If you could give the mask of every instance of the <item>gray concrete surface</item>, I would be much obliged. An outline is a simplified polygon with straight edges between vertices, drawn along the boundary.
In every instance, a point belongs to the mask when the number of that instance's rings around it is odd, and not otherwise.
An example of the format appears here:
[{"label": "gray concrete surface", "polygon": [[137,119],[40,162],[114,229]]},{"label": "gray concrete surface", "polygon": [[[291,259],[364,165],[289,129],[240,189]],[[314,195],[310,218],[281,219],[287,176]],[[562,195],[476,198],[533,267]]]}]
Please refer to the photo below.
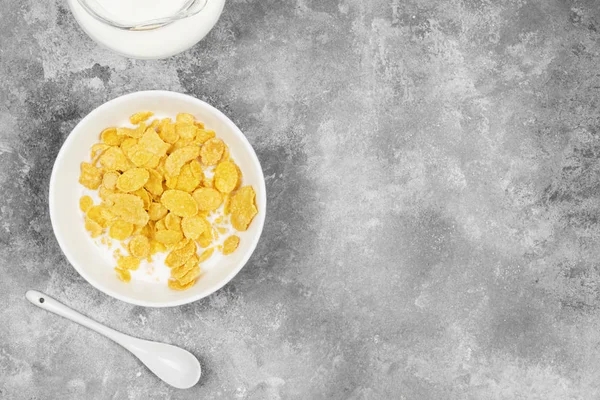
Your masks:
[{"label": "gray concrete surface", "polygon": [[[229,0],[216,28],[191,51],[163,61],[130,61],[98,47],[80,31],[63,1],[4,0],[0,9],[0,302],[0,399],[600,399],[600,3],[589,0],[408,0],[289,0]],[[257,151],[267,178],[269,211],[262,241],[246,268],[224,289],[204,300],[183,307],[157,310],[135,307],[107,297],[88,285],[65,260],[52,234],[47,202],[49,172],[60,146],[74,125],[92,109],[115,96],[143,89],[167,89],[191,94],[220,108],[241,127]],[[29,288],[37,288],[115,328],[134,335],[173,343],[193,351],[204,364],[204,376],[195,388],[183,392],[164,385],[130,355],[98,335],[29,305],[22,295]]]}]

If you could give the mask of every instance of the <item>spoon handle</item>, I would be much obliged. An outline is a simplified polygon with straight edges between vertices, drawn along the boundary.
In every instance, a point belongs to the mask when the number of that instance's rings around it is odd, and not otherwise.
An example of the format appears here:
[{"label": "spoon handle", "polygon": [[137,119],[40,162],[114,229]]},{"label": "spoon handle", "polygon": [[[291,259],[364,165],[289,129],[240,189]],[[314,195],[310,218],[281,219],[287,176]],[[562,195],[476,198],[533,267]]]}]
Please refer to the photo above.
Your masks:
[{"label": "spoon handle", "polygon": [[97,332],[120,344],[125,346],[127,341],[131,337],[107,327],[91,319],[68,307],[43,293],[33,290],[28,290],[25,295],[28,300],[35,305],[41,308],[61,316]]}]

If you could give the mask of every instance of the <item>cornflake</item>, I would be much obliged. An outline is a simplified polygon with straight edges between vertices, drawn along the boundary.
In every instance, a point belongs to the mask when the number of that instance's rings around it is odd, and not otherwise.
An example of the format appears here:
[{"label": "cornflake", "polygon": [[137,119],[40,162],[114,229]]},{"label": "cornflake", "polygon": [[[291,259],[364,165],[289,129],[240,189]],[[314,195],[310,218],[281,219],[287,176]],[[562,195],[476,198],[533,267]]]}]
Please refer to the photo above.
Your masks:
[{"label": "cornflake", "polygon": [[150,204],[148,211],[149,216],[150,220],[155,221],[157,221],[163,218],[167,215],[168,211],[161,203],[159,203],[154,202]]},{"label": "cornflake", "polygon": [[220,139],[214,138],[206,141],[203,145],[201,149],[200,154],[202,162],[206,165],[216,165],[221,158],[225,147],[224,142]]},{"label": "cornflake", "polygon": [[140,265],[140,261],[138,258],[131,256],[122,256],[117,259],[117,264],[118,268],[125,270],[136,270],[138,269]]},{"label": "cornflake", "polygon": [[128,247],[131,255],[139,259],[147,257],[150,253],[151,248],[150,247],[150,243],[149,238],[143,235],[139,234],[130,240]]},{"label": "cornflake", "polygon": [[208,211],[213,211],[219,208],[223,201],[221,193],[215,189],[202,187],[193,192],[193,197],[196,201],[198,205],[199,210]]},{"label": "cornflake", "polygon": [[155,239],[159,242],[163,244],[168,246],[173,245],[179,242],[183,239],[183,234],[179,231],[174,231],[165,229],[156,231],[155,235]]},{"label": "cornflake", "polygon": [[257,213],[257,209],[254,202],[255,198],[255,194],[254,189],[250,186],[246,186],[239,189],[231,198],[226,212],[231,214],[231,224],[236,230],[245,231],[254,217]]},{"label": "cornflake", "polygon": [[195,215],[198,211],[198,205],[192,196],[186,192],[178,190],[166,190],[161,197],[161,202],[169,211],[178,216],[182,217]]},{"label": "cornflake", "polygon": [[200,166],[199,170],[192,166],[194,162],[197,163],[197,160],[192,160],[190,163],[185,165],[181,168],[180,173],[176,180],[174,187],[179,190],[191,193],[195,189],[198,187],[203,179],[203,174]]},{"label": "cornflake", "polygon": [[200,148],[197,146],[186,146],[176,150],[168,156],[165,162],[165,170],[169,176],[174,176],[178,175],[182,166],[188,162],[197,158],[200,153]]},{"label": "cornflake", "polygon": [[196,252],[196,245],[194,241],[189,239],[186,239],[177,244],[169,254],[165,260],[165,265],[171,268],[179,267],[187,262]]},{"label": "cornflake", "polygon": [[144,112],[140,112],[136,113],[131,116],[130,115],[130,120],[131,124],[138,124],[143,121],[145,121],[149,118],[154,115],[154,112],[145,111]]},{"label": "cornflake", "polygon": [[184,217],[181,222],[181,227],[185,237],[195,240],[199,238],[201,234],[211,229],[211,225],[206,219],[201,217],[197,215],[192,216]]},{"label": "cornflake", "polygon": [[113,239],[122,241],[127,239],[133,233],[134,227],[132,223],[124,221],[120,219],[117,219],[110,225],[109,230],[109,236]]},{"label": "cornflake", "polygon": [[212,255],[214,251],[214,248],[210,248],[204,251],[203,251],[198,260],[198,262],[203,262],[209,259]]},{"label": "cornflake", "polygon": [[113,203],[111,210],[118,216],[125,221],[138,225],[144,225],[149,221],[149,217],[143,206],[144,206],[143,200],[136,196],[131,194],[114,194],[108,197]]},{"label": "cornflake", "polygon": [[109,171],[104,174],[102,182],[102,186],[106,189],[113,190],[116,188],[117,181],[120,175],[118,172],[114,171]]},{"label": "cornflake", "polygon": [[131,168],[131,162],[127,158],[123,152],[120,147],[110,147],[100,156],[99,161],[101,165],[105,168],[109,170],[121,171],[125,171]]},{"label": "cornflake", "polygon": [[116,187],[123,192],[132,192],[137,190],[143,187],[149,178],[149,172],[142,168],[135,168],[128,170],[118,177],[116,184]]},{"label": "cornflake", "polygon": [[95,190],[99,187],[102,181],[102,175],[101,170],[97,168],[93,165],[89,163],[82,162],[80,166],[80,170],[81,174],[79,179],[79,183],[89,189]]},{"label": "cornflake", "polygon": [[189,281],[187,284],[183,285],[177,280],[175,279],[169,279],[168,283],[168,287],[173,290],[181,291],[186,290],[190,288],[194,285],[196,281],[194,280]]},{"label": "cornflake", "polygon": [[240,240],[239,236],[233,235],[224,240],[222,252],[225,256],[226,255],[233,253],[237,248],[239,244]]},{"label": "cornflake", "polygon": [[149,178],[144,187],[154,196],[160,196],[163,191],[163,184],[162,186],[163,179],[160,173],[153,169],[148,169],[149,174]]},{"label": "cornflake", "polygon": [[79,202],[80,210],[85,213],[88,211],[91,206],[93,206],[93,201],[91,197],[86,195],[81,197]]},{"label": "cornflake", "polygon": [[214,179],[214,185],[217,190],[225,194],[229,193],[234,190],[237,184],[238,180],[238,175],[237,168],[235,164],[229,161],[225,161],[218,164],[215,170]]},{"label": "cornflake", "polygon": [[199,276],[201,271],[199,265],[195,265],[197,266],[192,267],[184,276],[176,280],[178,281],[180,285],[184,286],[194,281]]},{"label": "cornflake", "polygon": [[149,120],[154,114],[150,111],[142,111],[129,116],[132,126],[108,127],[98,134],[100,142],[91,147],[90,162],[82,162],[79,181],[87,190],[99,192],[100,204],[94,204],[92,197],[85,195],[80,198],[79,206],[84,215],[84,226],[93,238],[100,237],[99,244],[109,247],[113,240],[121,241],[128,254],[114,251],[116,277],[124,282],[132,281],[131,271],[139,268],[143,259],[151,262],[155,254],[168,252],[164,264],[172,269],[167,285],[174,290],[187,290],[201,277],[201,264],[209,259],[217,249],[227,256],[239,247],[240,237],[232,234],[223,240],[219,235],[225,235],[232,227],[239,231],[246,230],[258,211],[255,204],[255,192],[251,186],[242,186],[242,172],[231,158],[229,146],[188,113],[177,114],[174,121],[169,118]]},{"label": "cornflake", "polygon": [[130,274],[129,270],[118,268],[120,267],[115,267],[114,269],[117,273],[117,277],[122,281],[128,283],[126,282],[130,282],[131,278],[131,274]]},{"label": "cornflake", "polygon": [[117,134],[116,128],[108,128],[101,132],[101,141],[110,146],[119,146],[123,142],[124,138],[123,136]]},{"label": "cornflake", "polygon": [[168,213],[166,217],[165,218],[165,225],[167,229],[175,231],[181,231],[181,218],[172,213]]},{"label": "cornflake", "polygon": [[171,273],[171,277],[175,279],[180,279],[184,276],[193,268],[199,264],[199,260],[197,255],[194,255],[186,261],[183,265],[173,268],[172,267]]}]

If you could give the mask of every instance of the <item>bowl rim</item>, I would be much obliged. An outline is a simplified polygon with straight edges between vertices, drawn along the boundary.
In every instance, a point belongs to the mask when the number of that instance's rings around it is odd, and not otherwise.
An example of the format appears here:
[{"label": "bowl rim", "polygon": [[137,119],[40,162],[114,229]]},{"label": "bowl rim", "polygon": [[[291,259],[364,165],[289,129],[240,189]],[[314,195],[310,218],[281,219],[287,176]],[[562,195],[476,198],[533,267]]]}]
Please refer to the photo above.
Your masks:
[{"label": "bowl rim", "polygon": [[[54,235],[62,251],[70,265],[91,285],[103,293],[109,296],[133,305],[156,308],[173,307],[191,303],[209,296],[219,290],[232,280],[247,263],[254,252],[262,235],[267,211],[267,197],[266,186],[263,169],[253,147],[240,129],[222,112],[213,106],[195,97],[182,93],[164,90],[149,90],[129,93],[109,100],[97,107],[80,120],[71,131],[63,143],[54,162],[49,184],[49,212]],[[248,150],[258,172],[259,180],[258,184],[263,194],[261,204],[257,204],[258,208],[263,210],[253,222],[258,224],[258,232],[254,237],[249,250],[238,264],[237,268],[233,269],[228,276],[212,289],[204,293],[200,293],[187,298],[157,303],[152,303],[121,295],[91,279],[84,269],[79,266],[67,245],[65,238],[57,232],[57,217],[54,211],[56,207],[55,183],[57,176],[58,166],[66,156],[68,150],[75,137],[74,133],[89,119],[98,114],[102,113],[105,108],[114,103],[125,102],[132,98],[150,96],[162,96],[182,99],[198,103],[216,115],[238,135]]]},{"label": "bowl rim", "polygon": [[160,28],[184,18],[187,18],[195,15],[203,10],[207,4],[209,0],[202,0],[204,3],[200,5],[197,4],[198,0],[187,0],[177,11],[170,15],[164,15],[160,17],[134,22],[127,22],[117,19],[93,0],[77,0],[83,9],[98,20],[108,25],[119,29],[137,31],[152,30]]}]

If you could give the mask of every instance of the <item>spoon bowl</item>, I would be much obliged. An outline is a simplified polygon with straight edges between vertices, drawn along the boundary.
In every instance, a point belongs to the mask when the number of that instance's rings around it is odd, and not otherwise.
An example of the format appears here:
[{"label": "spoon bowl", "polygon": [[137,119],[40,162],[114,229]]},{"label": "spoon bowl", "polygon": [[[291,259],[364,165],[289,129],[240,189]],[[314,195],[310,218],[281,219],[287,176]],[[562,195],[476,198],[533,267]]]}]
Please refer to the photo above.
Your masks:
[{"label": "spoon bowl", "polygon": [[201,373],[201,367],[197,358],[189,352],[181,348],[168,344],[133,338],[134,340],[125,347],[130,351],[154,373],[167,383],[177,388],[184,389],[194,386],[199,380]]},{"label": "spoon bowl", "polygon": [[168,384],[180,389],[186,389],[192,387],[198,382],[201,375],[201,365],[193,354],[181,348],[168,344],[140,339],[116,331],[85,316],[42,293],[34,290],[28,290],[25,296],[32,304],[91,329],[109,338],[131,352],[157,376]]}]

